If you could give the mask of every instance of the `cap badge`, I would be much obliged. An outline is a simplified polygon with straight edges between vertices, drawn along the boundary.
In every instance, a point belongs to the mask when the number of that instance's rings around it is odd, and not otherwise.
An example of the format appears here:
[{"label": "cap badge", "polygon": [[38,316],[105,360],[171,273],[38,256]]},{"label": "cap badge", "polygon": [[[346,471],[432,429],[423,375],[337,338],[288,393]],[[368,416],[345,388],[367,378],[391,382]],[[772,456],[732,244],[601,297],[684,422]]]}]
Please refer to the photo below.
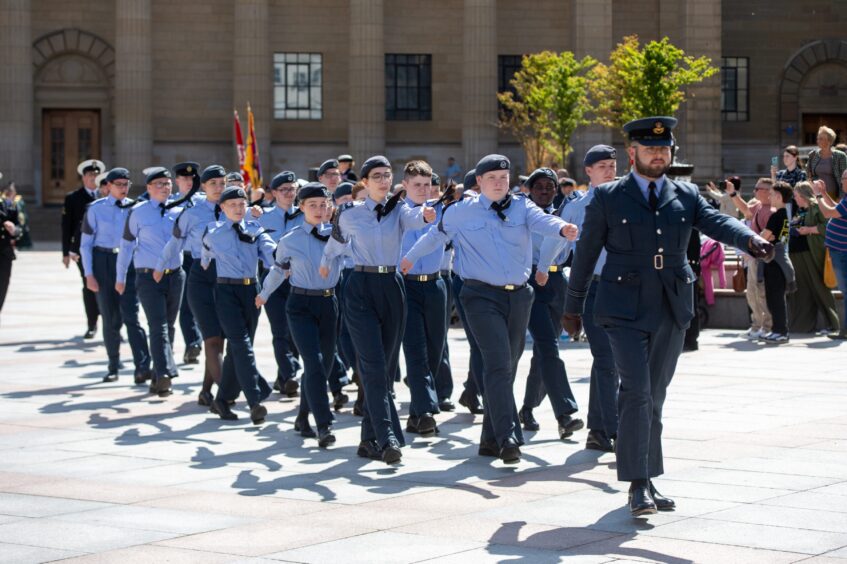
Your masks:
[{"label": "cap badge", "polygon": [[658,121],[657,121],[654,126],[653,130],[652,130],[654,134],[659,135],[663,134],[665,132],[665,128],[662,122]]},{"label": "cap badge", "polygon": [[507,161],[500,161],[500,165],[499,165],[501,169],[506,169],[508,166],[506,162]]},{"label": "cap badge", "polygon": [[190,165],[186,167],[186,171],[190,173],[194,170],[193,169],[191,165]]}]

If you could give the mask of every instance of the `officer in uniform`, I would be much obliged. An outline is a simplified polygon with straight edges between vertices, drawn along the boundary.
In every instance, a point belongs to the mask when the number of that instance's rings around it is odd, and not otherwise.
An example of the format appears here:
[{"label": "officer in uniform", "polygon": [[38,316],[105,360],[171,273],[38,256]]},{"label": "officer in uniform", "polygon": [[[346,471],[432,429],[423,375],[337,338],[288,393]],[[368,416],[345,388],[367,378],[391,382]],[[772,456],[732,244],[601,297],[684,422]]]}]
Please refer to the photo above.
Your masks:
[{"label": "officer in uniform", "polygon": [[459,298],[463,305],[470,330],[476,339],[482,353],[485,408],[479,452],[482,456],[499,456],[504,463],[513,464],[519,462],[521,454],[519,447],[523,440],[514,399],[513,385],[518,362],[523,351],[534,291],[527,283],[530,274],[532,256],[531,233],[574,238],[577,232],[576,227],[551,214],[546,214],[524,196],[510,193],[510,162],[505,156],[495,154],[484,157],[475,168],[476,179],[481,192],[479,196],[462,200],[446,208],[436,229],[429,231],[403,258],[400,269],[407,273],[417,260],[452,240],[457,251],[456,258],[464,282]]},{"label": "officer in uniform", "polygon": [[[1,312],[6,297],[10,280],[12,267],[12,263],[15,259],[15,254],[14,243],[22,234],[22,229],[19,222],[17,209],[12,205],[8,204],[3,198],[0,198],[0,310]],[[0,179],[2,179],[2,173],[0,173]]]},{"label": "officer in uniform", "polygon": [[258,425],[265,420],[268,411],[262,403],[271,392],[271,388],[258,371],[252,346],[259,316],[255,303],[258,292],[257,268],[260,257],[267,265],[274,265],[275,242],[256,221],[246,220],[248,199],[244,189],[228,186],[220,196],[219,204],[223,213],[220,220],[208,227],[202,238],[203,246],[201,264],[206,269],[214,259],[216,266],[215,308],[227,342],[221,381],[210,410],[224,420],[238,419],[228,406],[242,391],[247,401],[252,422]]},{"label": "officer in uniform", "polygon": [[[183,359],[184,364],[199,364],[199,356],[202,349],[201,344],[203,340],[199,327],[191,310],[187,296],[187,292],[184,288],[179,315],[179,325],[186,347]],[[185,203],[185,208],[190,208],[199,199],[203,197],[197,193],[200,181],[200,168],[197,162],[188,161],[177,164],[173,168],[174,179],[178,192],[171,197],[175,198],[184,197],[190,193],[189,199]],[[182,268],[187,282],[193,259],[190,249],[184,249],[182,256]]]},{"label": "officer in uniform", "polygon": [[128,285],[127,280],[130,263],[135,267],[137,295],[147,318],[155,380],[151,382],[150,390],[163,398],[171,394],[171,380],[178,376],[172,345],[175,333],[174,328],[182,297],[185,275],[181,268],[181,257],[176,257],[162,266],[162,276],[154,275],[160,256],[172,234],[175,222],[181,210],[182,199],[168,202],[172,189],[172,174],[166,167],[153,167],[147,175],[146,180],[149,199],[136,205],[127,216],[117,259],[115,290],[123,295]]},{"label": "officer in uniform", "polygon": [[[592,280],[586,297],[583,321],[593,359],[590,376],[589,401],[587,422],[589,431],[586,440],[586,449],[613,452],[618,430],[617,402],[619,381],[610,342],[604,328],[595,323],[593,313],[600,277],[606,258],[605,248],[600,254],[593,271]],[[565,201],[557,213],[566,221],[582,227],[586,207],[594,197],[596,187],[614,180],[616,176],[616,149],[607,145],[597,145],[588,150],[584,158],[585,172],[589,179],[589,191],[578,200]],[[564,243],[564,247],[553,239],[546,239],[542,245],[539,261],[539,269],[571,256],[579,241]]]},{"label": "officer in uniform", "polygon": [[375,156],[366,160],[360,172],[368,195],[364,201],[353,202],[342,207],[337,214],[332,237],[325,248],[321,271],[324,276],[329,274],[328,264],[338,256],[348,253],[354,258],[355,266],[345,289],[344,302],[344,315],[355,346],[365,396],[359,456],[382,460],[388,464],[398,463],[402,456],[400,449],[405,442],[390,388],[398,366],[400,344],[405,322],[405,293],[402,279],[397,270],[401,241],[405,231],[421,228],[435,219],[435,210],[426,206],[411,208],[400,202],[401,192],[389,197],[392,181],[391,163],[383,156]]},{"label": "officer in uniform", "polygon": [[317,174],[318,182],[322,184],[326,187],[330,194],[334,193],[336,189],[343,179],[339,169],[340,163],[335,159],[330,159],[323,162],[318,169]]},{"label": "officer in uniform", "polygon": [[344,181],[350,182],[355,184],[359,179],[353,170],[354,164],[355,164],[352,156],[348,154],[343,154],[338,157],[339,167],[339,171],[341,174],[343,182]]},{"label": "officer in uniform", "polygon": [[62,254],[64,267],[68,268],[71,261],[76,262],[82,279],[83,287],[83,300],[87,321],[87,329],[84,335],[84,339],[92,339],[96,333],[97,320],[99,313],[96,297],[93,292],[86,287],[85,277],[82,265],[79,261],[80,232],[83,218],[88,204],[99,198],[99,192],[96,179],[99,174],[105,171],[105,166],[102,161],[90,159],[80,163],[77,168],[83,184],[80,188],[66,195],[62,210]]},{"label": "officer in uniform", "polygon": [[226,171],[219,165],[211,165],[204,170],[199,179],[206,197],[199,199],[190,207],[185,207],[178,217],[171,237],[164,249],[156,265],[156,275],[160,276],[166,266],[181,254],[190,256],[192,260],[191,265],[187,270],[187,280],[185,285],[187,297],[183,297],[183,303],[188,303],[200,330],[205,348],[205,366],[203,383],[198,398],[198,405],[211,407],[212,398],[212,383],[220,383],[224,348],[223,332],[215,309],[214,294],[216,279],[215,265],[213,260],[207,269],[201,268],[202,244],[201,239],[208,225],[219,220],[221,212],[218,203],[225,186]]},{"label": "officer in uniform", "polygon": [[[525,430],[538,430],[540,426],[532,414],[532,409],[538,405],[545,393],[549,398],[557,420],[560,439],[564,440],[583,427],[584,423],[581,419],[572,417],[578,410],[577,402],[569,385],[565,365],[559,354],[559,337],[561,333],[561,318],[564,308],[566,282],[563,274],[564,258],[560,258],[553,264],[545,265],[543,271],[539,266],[539,259],[542,243],[546,238],[537,233],[532,233],[532,270],[529,282],[533,287],[534,298],[529,320],[528,328],[533,340],[533,353],[526,385],[525,399],[518,416]],[[531,200],[548,215],[555,211],[552,204],[557,188],[558,179],[554,170],[547,168],[539,168],[531,173],[526,182]],[[539,271],[546,284],[540,285],[537,280]],[[564,238],[549,238],[555,241]]]},{"label": "officer in uniform", "polygon": [[[295,357],[296,348],[291,337],[285,312],[285,306],[291,285],[285,280],[277,290],[269,296],[265,309],[271,327],[273,348],[278,370],[274,388],[283,392],[289,397],[296,397],[299,386],[295,377],[299,364]],[[288,232],[304,222],[302,214],[294,204],[297,192],[297,177],[292,171],[284,171],[273,177],[270,186],[270,191],[275,198],[276,206],[266,210],[256,221],[267,230],[272,239],[276,242]],[[263,279],[274,262],[264,263],[261,279]]]},{"label": "officer in uniform", "polygon": [[122,296],[115,289],[117,266],[117,258],[123,230],[130,207],[136,202],[126,198],[131,184],[129,171],[124,168],[115,168],[108,172],[104,179],[110,195],[90,203],[85,215],[81,231],[81,259],[88,289],[95,293],[103,322],[103,338],[108,357],[108,370],[102,381],[111,382],[117,381],[120,362],[120,328],[122,323],[126,326],[128,340],[131,347],[135,367],[134,380],[136,384],[142,384],[151,377],[150,368],[151,359],[146,334],[138,319],[138,302],[135,287],[133,266],[129,266],[127,287]]},{"label": "officer in uniform", "polygon": [[682,348],[685,330],[693,316],[693,291],[695,276],[685,257],[692,226],[713,238],[761,257],[772,254],[773,246],[731,217],[719,213],[700,196],[697,186],[668,179],[665,174],[672,161],[673,129],[678,121],[671,117],[649,117],[627,123],[623,128],[629,139],[628,155],[635,168],[619,180],[596,188],[591,203],[586,207],[582,234],[571,272],[563,322],[570,334],[577,334],[595,265],[604,247],[608,253],[601,273],[594,308],[595,322],[607,331],[620,380],[618,437],[616,449],[618,479],[630,482],[629,507],[633,517],[675,508],[675,503],[658,492],[651,480],[664,472],[661,440],[663,403]]},{"label": "officer in uniform", "polygon": [[[340,276],[341,257],[328,263],[329,275],[324,279],[318,274],[323,252],[331,233],[331,225],[323,223],[329,197],[326,187],[319,183],[309,183],[299,191],[299,209],[303,211],[304,221],[281,238],[277,247],[275,264],[266,278],[264,288],[255,301],[260,308],[290,272],[290,294],[286,302],[286,311],[291,332],[303,360],[304,372],[302,379],[301,409],[294,427],[304,436],[317,437],[319,446],[324,449],[336,441],[331,428],[333,418],[326,395],[327,384],[335,359],[337,332],[338,304],[334,293]],[[313,413],[318,432],[316,436],[308,422],[308,411]]]}]

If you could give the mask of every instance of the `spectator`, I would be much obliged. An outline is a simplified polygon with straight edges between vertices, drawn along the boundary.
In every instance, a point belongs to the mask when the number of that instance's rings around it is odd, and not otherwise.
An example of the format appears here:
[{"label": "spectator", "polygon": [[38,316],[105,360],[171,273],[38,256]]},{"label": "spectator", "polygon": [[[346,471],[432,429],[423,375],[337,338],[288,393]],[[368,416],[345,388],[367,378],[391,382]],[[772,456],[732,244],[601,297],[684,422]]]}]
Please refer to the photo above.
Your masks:
[{"label": "spectator", "polygon": [[21,195],[17,194],[14,182],[11,182],[6,188],[3,193],[3,197],[6,201],[9,208],[14,208],[17,212],[17,218],[18,224],[21,230],[21,234],[15,245],[17,249],[31,248],[32,244],[29,227],[28,220],[29,219],[24,200]]},{"label": "spectator", "polygon": [[793,188],[799,182],[807,180],[806,172],[798,166],[799,152],[798,148],[793,145],[789,145],[784,149],[783,156],[783,162],[785,168],[777,171],[774,165],[771,169],[771,176],[774,181],[782,181],[786,182]]},{"label": "spectator", "polygon": [[818,130],[817,141],[818,148],[812,150],[809,154],[807,165],[807,174],[811,179],[824,181],[827,192],[832,200],[836,201],[841,197],[840,180],[843,174],[847,169],[847,155],[843,152],[833,148],[836,138],[835,132],[827,126],[823,126]]},{"label": "spectator", "polygon": [[714,278],[717,274],[719,288],[726,288],[726,273],[724,263],[725,259],[725,255],[722,244],[710,238],[703,236],[702,246],[700,252],[700,269],[702,273],[701,279],[703,284],[705,301],[709,307],[715,305],[714,282]]},{"label": "spectator", "polygon": [[[845,298],[843,302],[845,318],[845,322],[838,333],[828,334],[829,338],[839,340],[847,339],[847,195],[843,195],[840,202],[836,203],[828,194],[822,181],[817,181],[812,184],[815,196],[823,216],[830,219],[826,231],[825,246],[829,250],[839,289]],[[841,177],[842,187],[847,189],[847,170]],[[846,191],[842,190],[842,195]]]},{"label": "spectator", "polygon": [[765,228],[761,233],[761,237],[775,245],[774,259],[764,264],[763,274],[766,302],[773,319],[772,332],[762,337],[765,342],[773,344],[780,344],[789,342],[786,293],[796,290],[795,274],[788,256],[789,220],[786,207],[793,195],[790,185],[784,182],[776,182],[771,193],[770,204],[773,211],[768,220]]},{"label": "spectator", "polygon": [[802,180],[794,186],[794,198],[797,205],[797,213],[791,222],[789,245],[789,256],[795,270],[798,289],[789,299],[789,315],[791,330],[795,332],[814,332],[817,328],[817,323],[820,311],[826,321],[827,333],[838,333],[840,326],[833,295],[823,282],[825,255],[824,239],[827,221],[823,215],[814,197],[811,183]]},{"label": "spectator", "polygon": [[455,158],[451,156],[447,160],[447,167],[445,171],[444,177],[443,181],[448,183],[452,181],[453,183],[457,183],[461,182],[463,178],[462,173],[462,169],[456,162]]},{"label": "spectator", "polygon": [[723,214],[728,215],[734,218],[739,218],[739,209],[727,191],[727,187],[731,184],[736,192],[741,190],[741,178],[737,176],[732,176],[722,183],[722,187],[716,186],[713,182],[709,182],[706,187],[707,194],[716,202],[720,212]]},{"label": "spectator", "polygon": [[847,143],[840,143],[835,146],[835,148],[838,150],[847,153]]}]

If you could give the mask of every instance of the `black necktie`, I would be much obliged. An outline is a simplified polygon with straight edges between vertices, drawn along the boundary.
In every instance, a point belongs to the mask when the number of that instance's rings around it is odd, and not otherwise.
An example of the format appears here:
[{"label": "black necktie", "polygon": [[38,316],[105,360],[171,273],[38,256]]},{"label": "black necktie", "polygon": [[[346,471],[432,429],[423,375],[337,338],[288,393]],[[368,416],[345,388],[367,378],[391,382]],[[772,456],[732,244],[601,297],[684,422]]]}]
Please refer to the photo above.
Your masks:
[{"label": "black necktie", "polygon": [[123,203],[119,200],[115,200],[115,204],[118,208],[123,209],[131,207],[136,203],[136,200],[128,199],[125,203]]},{"label": "black necktie", "polygon": [[214,211],[214,215],[216,220],[219,220],[222,212],[222,210],[219,204],[215,204]]},{"label": "black necktie", "polygon": [[658,208],[658,204],[657,187],[655,183],[651,181],[648,186],[649,191],[648,198],[649,203],[651,210],[656,211]]},{"label": "black necktie", "polygon": [[166,207],[165,203],[159,203],[158,208],[159,206],[160,212],[160,216],[162,216],[163,217],[167,208]]},{"label": "black necktie", "polygon": [[233,223],[233,229],[235,230],[240,241],[250,244],[255,243],[258,236],[258,234],[254,236],[246,232],[240,223]]},{"label": "black necktie", "polygon": [[405,190],[400,190],[390,198],[388,200],[384,206],[382,204],[378,204],[374,207],[377,212],[377,218],[379,222],[382,217],[388,216],[399,203],[400,199],[404,197],[406,193]]},{"label": "black necktie", "polygon": [[318,231],[318,230],[317,226],[313,226],[312,230],[310,232],[311,235],[317,239],[323,242],[327,242],[329,238],[329,235],[321,235]]},{"label": "black necktie", "polygon": [[384,208],[383,204],[380,203],[375,206],[376,216],[378,222],[380,221],[383,216],[383,212],[382,214]]},{"label": "black necktie", "polygon": [[287,222],[293,219],[294,219],[303,213],[302,210],[298,209],[292,213],[286,212],[285,213],[285,221]]},{"label": "black necktie", "polygon": [[499,218],[504,221],[507,221],[507,216],[503,212],[511,206],[512,199],[511,195],[507,195],[503,200],[496,202],[491,202],[491,209],[495,210]]}]

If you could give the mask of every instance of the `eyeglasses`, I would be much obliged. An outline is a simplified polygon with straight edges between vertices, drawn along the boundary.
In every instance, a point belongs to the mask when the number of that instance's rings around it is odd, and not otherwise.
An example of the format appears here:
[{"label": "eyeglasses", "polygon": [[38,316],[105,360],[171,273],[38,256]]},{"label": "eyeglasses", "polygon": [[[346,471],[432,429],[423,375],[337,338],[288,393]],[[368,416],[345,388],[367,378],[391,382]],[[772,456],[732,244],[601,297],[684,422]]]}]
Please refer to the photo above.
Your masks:
[{"label": "eyeglasses", "polygon": [[321,176],[337,177],[341,177],[341,173],[339,172],[326,172]]},{"label": "eyeglasses", "polygon": [[132,185],[130,181],[115,181],[111,183],[116,187],[123,188],[127,188]]},{"label": "eyeglasses", "polygon": [[172,185],[172,181],[168,179],[164,180],[156,181],[152,182],[152,184],[155,188],[161,188]]},{"label": "eyeglasses", "polygon": [[367,177],[369,179],[378,182],[386,181],[390,181],[393,175],[390,171],[389,173],[379,174],[375,174]]}]

